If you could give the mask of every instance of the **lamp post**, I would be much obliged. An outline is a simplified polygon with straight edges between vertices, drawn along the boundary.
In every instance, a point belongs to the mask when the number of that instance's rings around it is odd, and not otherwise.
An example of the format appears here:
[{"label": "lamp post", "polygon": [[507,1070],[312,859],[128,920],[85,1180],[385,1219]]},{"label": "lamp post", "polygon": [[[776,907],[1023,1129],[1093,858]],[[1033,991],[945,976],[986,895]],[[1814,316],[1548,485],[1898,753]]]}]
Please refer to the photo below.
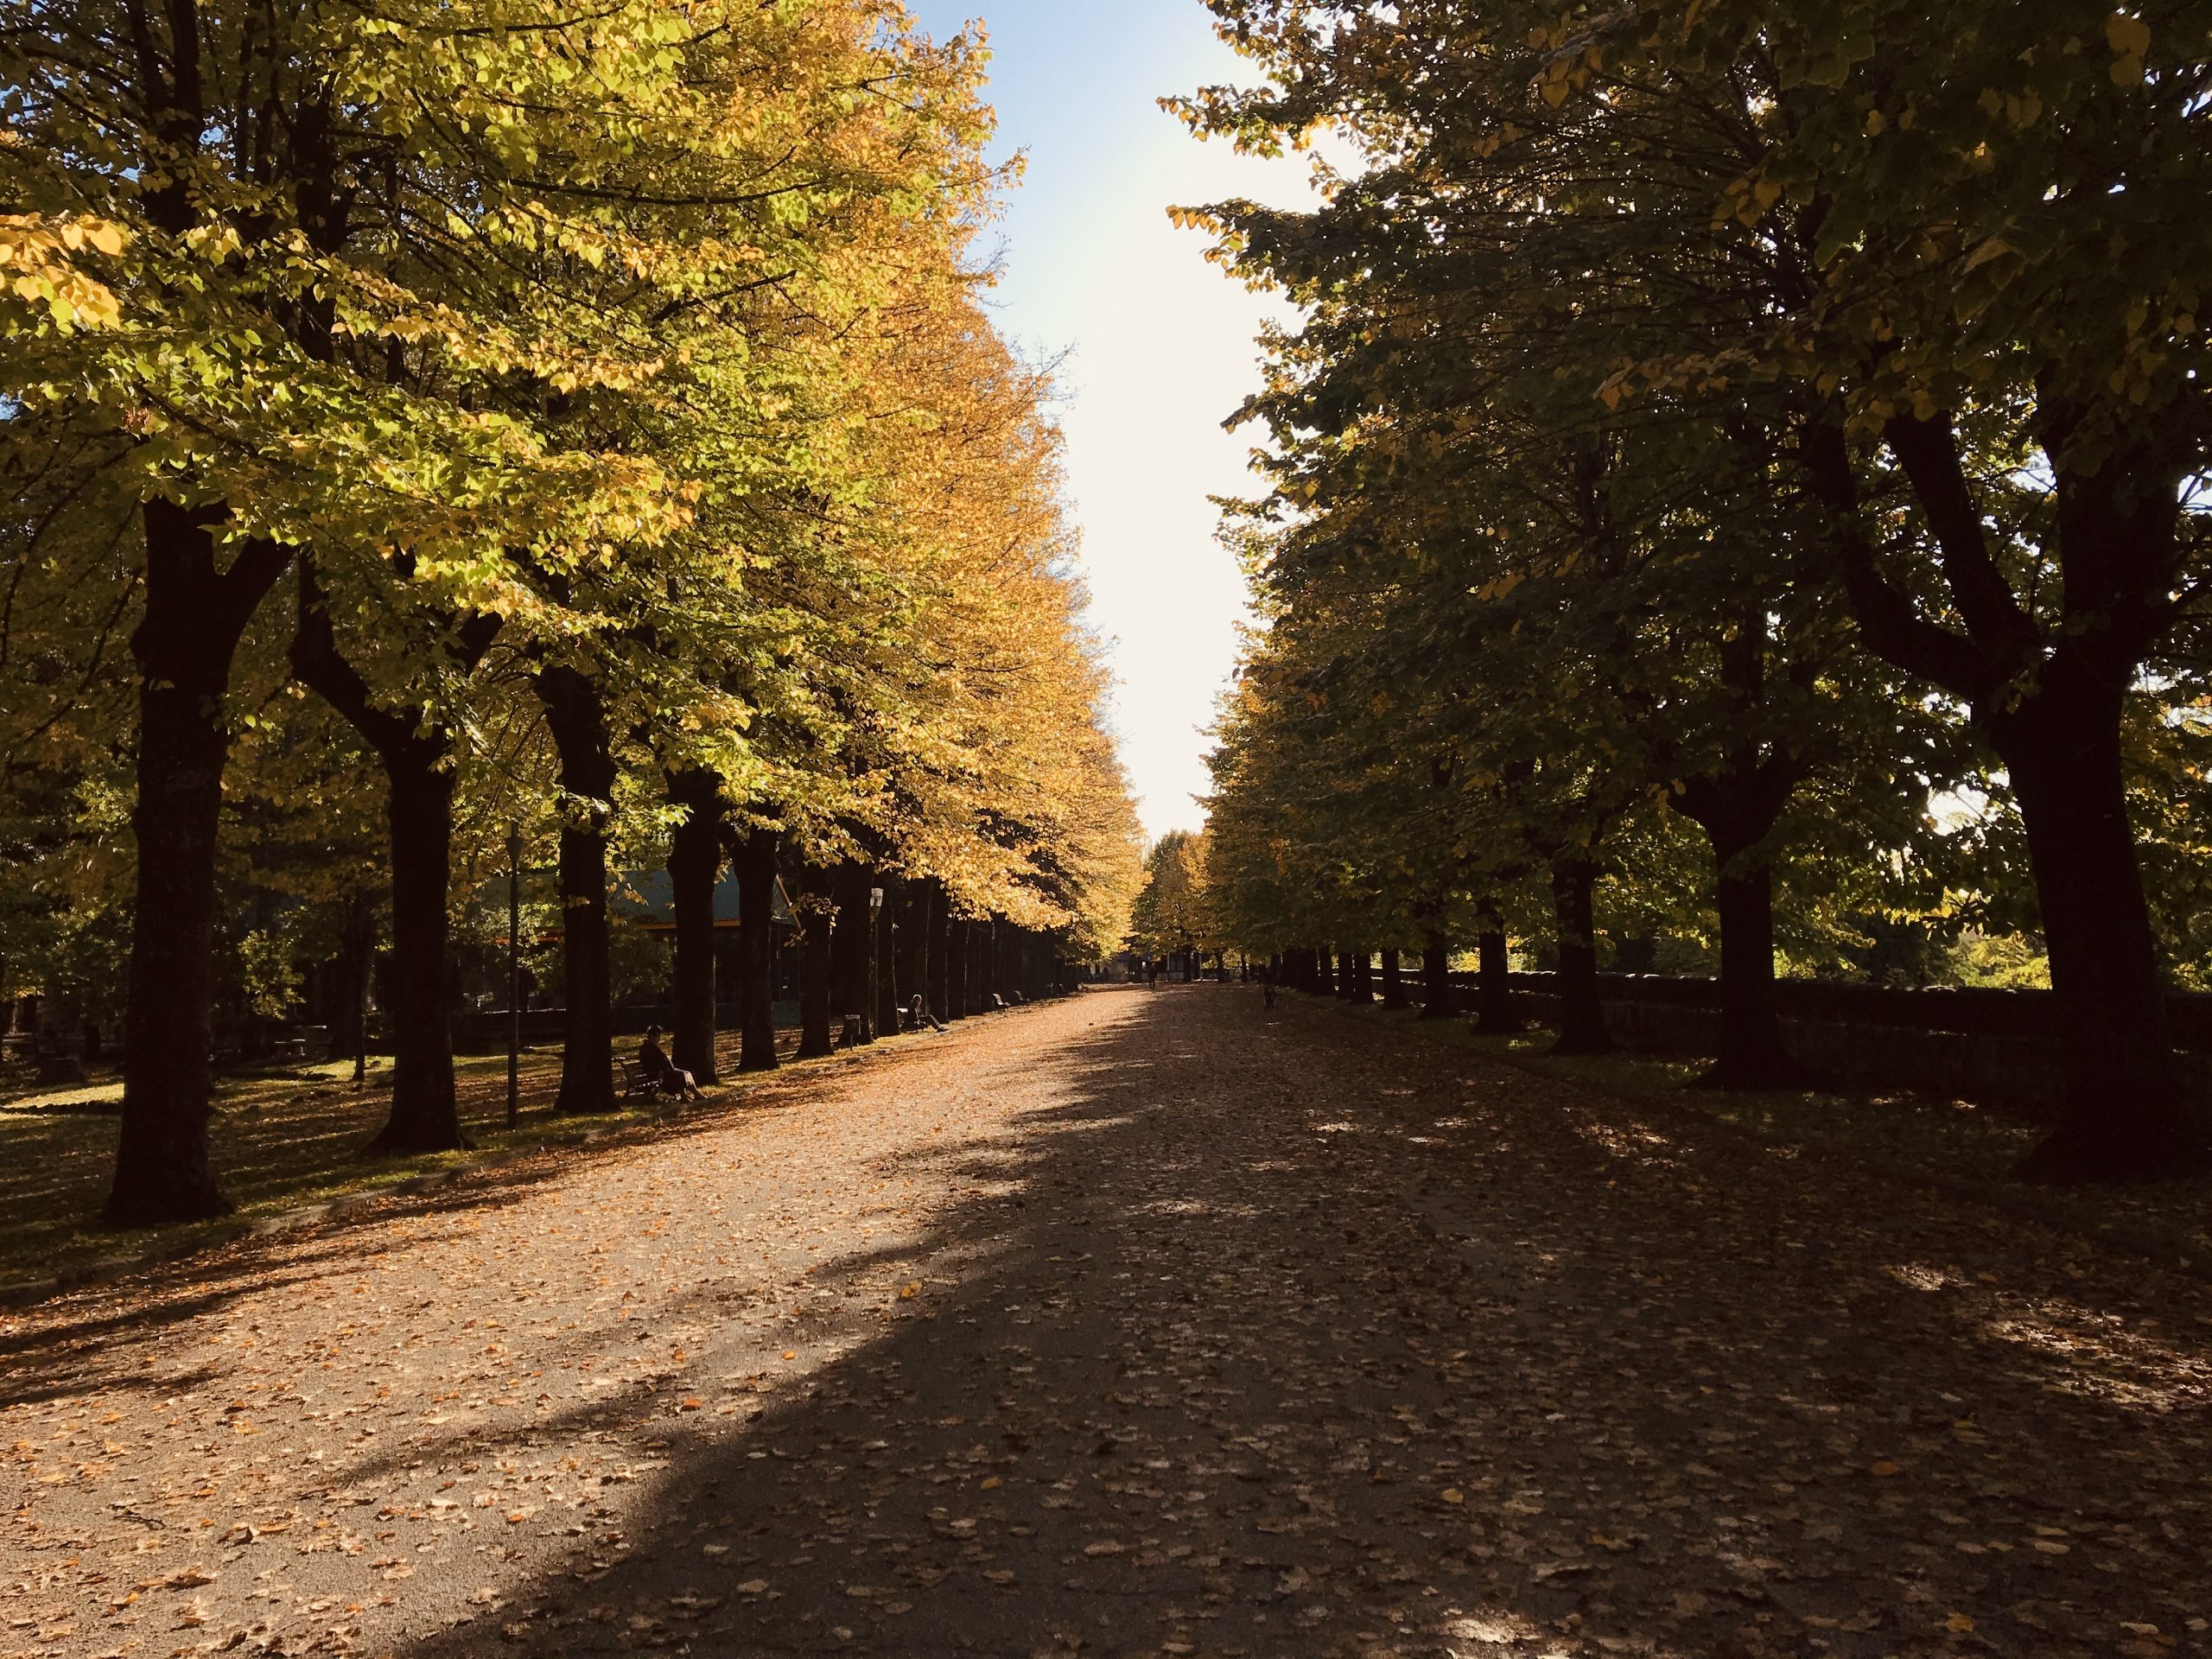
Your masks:
[{"label": "lamp post", "polygon": [[879,1003],[879,920],[885,898],[885,891],[880,886],[870,888],[868,958],[868,1007],[864,1012],[861,1028],[863,1042],[872,1043],[875,1039]]},{"label": "lamp post", "polygon": [[508,966],[510,1014],[507,1075],[506,1124],[511,1130],[519,1125],[518,1067],[521,1030],[519,938],[521,870],[524,842],[518,826],[512,828],[507,842],[510,867]]}]

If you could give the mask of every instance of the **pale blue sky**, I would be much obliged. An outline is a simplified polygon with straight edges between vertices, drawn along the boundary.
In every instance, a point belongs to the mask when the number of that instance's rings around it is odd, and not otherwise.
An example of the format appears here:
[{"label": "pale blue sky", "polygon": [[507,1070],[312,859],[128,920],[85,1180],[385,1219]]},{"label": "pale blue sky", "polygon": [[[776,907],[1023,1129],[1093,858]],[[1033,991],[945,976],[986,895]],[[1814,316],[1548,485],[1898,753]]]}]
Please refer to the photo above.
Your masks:
[{"label": "pale blue sky", "polygon": [[1002,327],[1031,355],[1068,354],[1062,378],[1071,497],[1084,534],[1094,626],[1112,642],[1119,686],[1114,719],[1148,833],[1198,827],[1204,817],[1193,797],[1207,788],[1204,734],[1233,664],[1243,594],[1234,563],[1214,542],[1217,515],[1208,495],[1247,493],[1249,436],[1225,435],[1220,425],[1256,382],[1255,338],[1265,306],[1204,260],[1205,236],[1172,227],[1165,209],[1240,195],[1286,201],[1303,194],[1303,163],[1262,163],[1194,140],[1155,104],[1160,96],[1239,77],[1240,62],[1214,36],[1199,0],[909,0],[928,33],[943,37],[977,16],[988,30],[1001,153],[1027,152],[1028,174],[994,238],[1003,242],[1007,276],[996,296]]}]

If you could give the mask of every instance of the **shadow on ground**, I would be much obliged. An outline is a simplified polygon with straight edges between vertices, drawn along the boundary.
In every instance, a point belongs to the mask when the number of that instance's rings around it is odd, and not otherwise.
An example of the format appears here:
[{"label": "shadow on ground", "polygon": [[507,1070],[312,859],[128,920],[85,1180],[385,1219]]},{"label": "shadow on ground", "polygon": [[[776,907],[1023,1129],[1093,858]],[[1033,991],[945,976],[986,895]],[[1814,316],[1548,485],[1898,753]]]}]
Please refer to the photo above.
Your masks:
[{"label": "shadow on ground", "polygon": [[[2206,1344],[2200,1287],[2067,1253],[2058,1239],[1856,1177],[1817,1186],[1767,1149],[1289,1004],[1270,1014],[1241,987],[1097,995],[1098,1022],[1028,1077],[1016,1116],[897,1164],[963,1191],[922,1249],[846,1249],[816,1268],[831,1359],[727,1417],[648,1389],[510,1432],[336,1471],[361,1485],[409,1461],[550,1458],[561,1440],[643,1434],[642,1501],[577,1508],[581,1532],[558,1560],[486,1561],[486,1587],[454,1626],[410,1638],[410,1659],[678,1648],[696,1653],[1585,1655],[2152,1654],[2201,1649],[2208,1592]],[[923,1258],[961,1263],[884,1306],[851,1292]],[[687,1309],[710,1323],[729,1292]]]}]

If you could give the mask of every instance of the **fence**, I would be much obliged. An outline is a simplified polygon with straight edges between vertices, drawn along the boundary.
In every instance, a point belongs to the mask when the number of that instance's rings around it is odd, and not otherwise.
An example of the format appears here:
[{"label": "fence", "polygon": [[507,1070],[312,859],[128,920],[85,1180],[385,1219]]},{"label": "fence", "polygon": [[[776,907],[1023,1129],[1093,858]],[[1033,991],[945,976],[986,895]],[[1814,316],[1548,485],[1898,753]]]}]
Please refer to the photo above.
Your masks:
[{"label": "fence", "polygon": [[[1912,1089],[2044,1113],[2058,1105],[2062,1087],[2050,991],[1966,988],[1897,989],[1830,982],[1784,980],[1776,988],[1785,1041],[1793,1055],[1825,1078],[1865,1089]],[[1709,1056],[1719,1051],[1721,996],[1718,981],[1688,977],[1606,975],[1599,979],[1608,1029],[1623,1046],[1649,1052]],[[2167,1014],[2183,1087],[2202,1109],[2212,1104],[2212,995],[2170,995]],[[1557,1012],[1556,976],[1530,972],[1512,976],[1516,1010],[1529,1018],[1547,1019]],[[1459,976],[1471,995],[1471,976]]]}]

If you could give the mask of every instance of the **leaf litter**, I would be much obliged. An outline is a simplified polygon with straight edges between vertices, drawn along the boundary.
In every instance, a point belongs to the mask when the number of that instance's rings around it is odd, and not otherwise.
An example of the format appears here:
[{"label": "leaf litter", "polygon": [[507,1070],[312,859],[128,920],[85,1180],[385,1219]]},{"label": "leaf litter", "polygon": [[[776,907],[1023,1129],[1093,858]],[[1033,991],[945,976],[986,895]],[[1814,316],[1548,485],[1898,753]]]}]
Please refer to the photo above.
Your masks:
[{"label": "leaf litter", "polygon": [[527,1165],[451,1192],[442,1209],[236,1250],[8,1320],[0,1381],[10,1520],[0,1568],[0,1654],[778,1652],[1257,1655],[2158,1655],[2208,1650],[2208,1338],[2201,1285],[1853,1171],[1814,1177],[1729,1137],[1470,1056],[1227,988],[1095,993],[766,1089],[746,1105],[587,1160]]}]

